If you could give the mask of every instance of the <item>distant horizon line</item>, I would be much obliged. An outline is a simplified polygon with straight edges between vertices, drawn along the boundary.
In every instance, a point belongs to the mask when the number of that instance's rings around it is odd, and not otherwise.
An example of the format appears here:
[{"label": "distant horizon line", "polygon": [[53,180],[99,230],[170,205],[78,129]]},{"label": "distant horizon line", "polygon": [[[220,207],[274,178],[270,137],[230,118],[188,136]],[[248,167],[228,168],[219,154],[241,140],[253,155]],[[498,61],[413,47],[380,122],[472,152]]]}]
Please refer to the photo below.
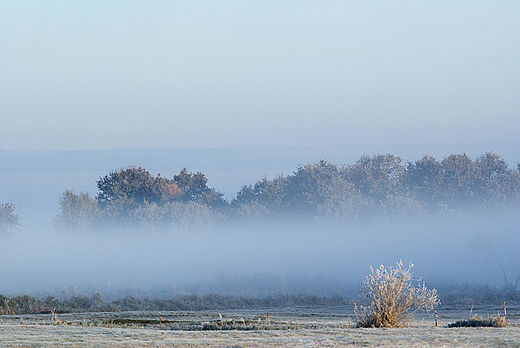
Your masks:
[{"label": "distant horizon line", "polygon": [[508,142],[481,142],[477,143],[463,142],[452,142],[446,143],[438,142],[421,142],[399,143],[381,143],[361,144],[339,145],[297,145],[263,146],[233,146],[211,147],[146,147],[98,148],[72,149],[19,149],[0,149],[0,153],[30,153],[73,152],[89,152],[112,151],[199,151],[222,150],[243,150],[266,149],[334,149],[351,148],[374,147],[381,147],[385,146],[392,147],[417,146],[417,145],[430,146],[469,146],[516,145],[520,146],[520,142],[506,141]]}]

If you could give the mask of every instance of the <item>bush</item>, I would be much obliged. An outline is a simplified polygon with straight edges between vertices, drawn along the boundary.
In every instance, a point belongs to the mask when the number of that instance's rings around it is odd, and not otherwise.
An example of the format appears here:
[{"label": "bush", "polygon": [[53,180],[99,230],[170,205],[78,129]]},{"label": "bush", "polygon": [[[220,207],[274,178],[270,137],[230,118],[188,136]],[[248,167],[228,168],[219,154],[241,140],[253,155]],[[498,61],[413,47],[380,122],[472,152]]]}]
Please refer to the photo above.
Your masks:
[{"label": "bush", "polygon": [[436,289],[427,289],[424,284],[416,286],[413,285],[414,282],[419,283],[420,279],[416,280],[412,278],[413,272],[410,271],[413,266],[410,262],[408,269],[403,268],[402,261],[399,261],[396,267],[387,270],[381,265],[375,272],[371,266],[371,274],[364,280],[362,295],[367,302],[367,305],[361,307],[362,314],[356,307],[356,312],[358,319],[357,327],[397,327],[404,326],[409,320],[411,315],[419,310],[430,310],[436,305],[440,303]]},{"label": "bush", "polygon": [[487,319],[484,319],[478,316],[475,316],[468,320],[464,320],[458,321],[447,326],[448,328],[467,327],[503,327],[507,326],[507,321],[505,316],[496,315],[498,316],[492,316]]}]

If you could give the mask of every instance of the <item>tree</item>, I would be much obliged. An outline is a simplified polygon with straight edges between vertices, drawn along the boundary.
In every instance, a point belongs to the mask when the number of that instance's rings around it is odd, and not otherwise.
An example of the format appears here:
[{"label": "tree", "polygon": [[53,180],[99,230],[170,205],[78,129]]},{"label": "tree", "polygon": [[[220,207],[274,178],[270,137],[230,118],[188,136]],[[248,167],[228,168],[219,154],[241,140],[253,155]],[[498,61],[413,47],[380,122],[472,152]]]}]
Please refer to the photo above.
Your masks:
[{"label": "tree", "polygon": [[310,217],[316,217],[318,220],[337,223],[353,222],[357,220],[369,210],[372,206],[370,200],[365,198],[345,174],[345,169],[334,164],[322,160],[316,163],[299,166],[295,175],[289,178],[289,190],[292,205],[300,212],[307,213],[311,213]]},{"label": "tree", "polygon": [[179,188],[181,192],[181,199],[185,202],[195,202],[205,204],[214,207],[223,207],[226,203],[223,198],[223,194],[207,186],[208,180],[204,174],[200,172],[195,173],[189,172],[184,167],[178,175],[174,176],[173,180]]},{"label": "tree", "polygon": [[265,177],[259,181],[256,182],[254,188],[254,193],[257,201],[265,206],[271,210],[282,210],[288,206],[287,197],[286,199],[288,188],[288,178],[282,175],[278,175],[269,180]]},{"label": "tree", "polygon": [[0,232],[12,232],[20,227],[19,218],[15,213],[15,205],[11,203],[4,203],[0,205]]},{"label": "tree", "polygon": [[508,168],[506,161],[496,154],[487,151],[486,153],[478,157],[475,162],[475,181],[474,188],[476,198],[482,203],[489,207],[489,205],[502,205],[512,200],[517,200],[520,195],[520,178],[517,172]]},{"label": "tree", "polygon": [[334,223],[351,223],[359,220],[367,216],[368,212],[373,209],[373,205],[367,198],[363,196],[357,191],[353,189],[349,189],[346,191],[338,192],[330,196],[322,203],[317,207],[318,213],[318,221]]},{"label": "tree", "polygon": [[404,194],[394,195],[389,195],[383,204],[380,205],[378,213],[383,217],[396,218],[411,218],[424,217],[428,215],[427,211],[421,202],[415,198],[414,194],[409,192]]},{"label": "tree", "polygon": [[261,219],[267,217],[270,213],[269,209],[262,204],[255,200],[253,200],[247,203],[242,203],[233,207],[234,209],[234,217],[240,220],[249,221],[249,222]]},{"label": "tree", "polygon": [[314,163],[310,163],[303,166],[298,166],[297,170],[293,176],[289,177],[288,181],[287,194],[289,203],[293,209],[302,212],[315,212],[318,206],[324,203],[330,199],[332,195],[341,194],[349,188],[349,184],[340,177],[340,171],[337,165],[324,160]]},{"label": "tree", "polygon": [[142,226],[149,227],[179,226],[184,227],[198,225],[210,225],[222,220],[223,216],[204,203],[192,202],[168,202],[162,205],[155,203],[150,203],[146,202],[135,211],[135,218]]},{"label": "tree", "polygon": [[157,198],[152,196],[153,177],[143,168],[130,167],[128,168],[112,172],[97,181],[98,193],[97,200],[104,213],[114,219],[128,219],[131,211],[135,210],[141,204],[147,200],[155,201]]},{"label": "tree", "polygon": [[407,191],[412,193],[417,199],[425,205],[426,209],[433,211],[437,210],[445,197],[445,194],[443,186],[443,177],[444,175],[441,163],[431,156],[424,156],[423,158],[415,162],[408,162],[406,169],[404,180],[404,184]]},{"label": "tree", "polygon": [[390,195],[397,195],[402,193],[402,179],[405,173],[405,168],[401,163],[401,158],[388,154],[383,155],[379,154],[372,157],[364,155],[352,165],[348,166],[345,171],[348,181],[353,183],[358,190],[364,195],[372,199],[377,202],[382,202]]},{"label": "tree", "polygon": [[98,192],[97,201],[104,214],[112,221],[130,222],[133,217],[133,212],[145,202],[153,203],[161,203],[173,201],[180,198],[181,194],[181,190],[175,181],[160,177],[160,174],[155,178],[146,170],[141,167],[130,167],[128,168],[111,172],[97,181]]},{"label": "tree", "polygon": [[443,179],[443,185],[446,191],[446,199],[451,208],[460,208],[466,205],[471,206],[475,201],[475,164],[466,154],[460,155],[456,155],[452,154],[446,158],[441,163],[442,169],[444,174]]},{"label": "tree", "polygon": [[427,289],[424,283],[415,286],[420,280],[414,280],[412,270],[413,264],[410,263],[408,269],[404,268],[401,260],[395,268],[390,267],[388,270],[382,265],[374,271],[371,266],[371,273],[366,278],[363,284],[362,295],[367,302],[366,306],[361,307],[362,313],[356,308],[356,312],[358,316],[358,327],[397,327],[404,326],[412,314],[420,310],[429,310],[440,303],[436,289]]},{"label": "tree", "polygon": [[53,221],[55,228],[63,231],[81,233],[93,228],[100,218],[100,211],[98,207],[98,202],[94,199],[90,197],[88,193],[80,192],[78,195],[74,194],[72,190],[66,190],[63,194],[59,201],[60,209],[60,213]]},{"label": "tree", "polygon": [[152,190],[154,199],[161,203],[171,202],[178,201],[181,195],[181,191],[177,184],[174,180],[161,177],[159,173],[158,176],[154,180],[152,187]]},{"label": "tree", "polygon": [[279,175],[272,179],[265,177],[260,180],[256,181],[254,185],[244,185],[238,193],[236,198],[232,201],[231,206],[232,210],[238,218],[250,220],[267,217],[272,217],[277,214],[283,214],[288,206],[286,198],[288,181],[283,175]]}]

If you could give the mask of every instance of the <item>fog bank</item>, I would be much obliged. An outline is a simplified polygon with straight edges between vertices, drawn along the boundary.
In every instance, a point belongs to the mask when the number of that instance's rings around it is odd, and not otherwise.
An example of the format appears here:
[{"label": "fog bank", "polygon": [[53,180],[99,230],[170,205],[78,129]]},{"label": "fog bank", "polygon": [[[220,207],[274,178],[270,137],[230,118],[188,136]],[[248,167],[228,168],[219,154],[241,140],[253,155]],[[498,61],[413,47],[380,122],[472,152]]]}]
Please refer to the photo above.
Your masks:
[{"label": "fog bank", "polygon": [[413,262],[416,276],[421,276],[432,285],[440,281],[466,282],[499,287],[504,285],[504,277],[495,256],[499,257],[511,282],[515,281],[520,271],[520,260],[517,248],[520,243],[520,217],[510,214],[491,214],[487,216],[457,216],[416,220],[386,221],[345,226],[295,222],[231,225],[182,229],[125,232],[106,230],[87,235],[62,235],[52,231],[35,229],[1,237],[0,273],[4,276],[0,286],[0,293],[58,293],[64,289],[76,288],[87,292],[98,290],[112,298],[129,294],[171,296],[181,293],[202,293],[213,292],[260,296],[279,293],[304,293],[320,295],[350,295],[356,292],[371,266],[394,265],[396,261]]}]

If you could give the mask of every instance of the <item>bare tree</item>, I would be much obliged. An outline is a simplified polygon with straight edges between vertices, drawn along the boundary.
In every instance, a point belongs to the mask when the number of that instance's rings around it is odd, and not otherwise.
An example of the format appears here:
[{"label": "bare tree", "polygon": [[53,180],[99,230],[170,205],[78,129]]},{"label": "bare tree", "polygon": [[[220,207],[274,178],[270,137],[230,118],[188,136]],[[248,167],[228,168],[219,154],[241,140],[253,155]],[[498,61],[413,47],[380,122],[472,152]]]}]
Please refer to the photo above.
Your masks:
[{"label": "bare tree", "polygon": [[15,213],[15,208],[14,204],[10,203],[4,203],[0,205],[0,232],[10,232],[19,228],[20,227],[19,218]]},{"label": "bare tree", "polygon": [[517,291],[520,281],[520,273],[517,277],[515,283],[510,282],[507,276],[507,274],[501,260],[495,252],[493,246],[493,244],[489,237],[485,235],[477,235],[472,242],[471,246],[477,250],[485,253],[492,257],[494,261],[496,261],[500,268],[504,279],[504,289],[508,290]]}]

